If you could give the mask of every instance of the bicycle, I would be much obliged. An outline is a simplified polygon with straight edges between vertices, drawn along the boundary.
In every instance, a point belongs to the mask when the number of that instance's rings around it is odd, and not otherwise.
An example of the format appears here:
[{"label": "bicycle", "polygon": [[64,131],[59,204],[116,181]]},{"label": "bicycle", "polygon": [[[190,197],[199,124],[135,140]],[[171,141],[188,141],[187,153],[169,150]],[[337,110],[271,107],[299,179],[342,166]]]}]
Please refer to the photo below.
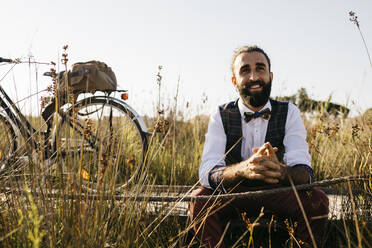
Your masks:
[{"label": "bicycle", "polygon": [[[103,91],[103,95],[85,96],[74,104],[59,101],[54,95],[50,104],[43,110],[42,115],[46,123],[46,131],[39,130],[32,126],[0,84],[0,175],[13,169],[15,159],[25,154],[19,154],[21,149],[19,136],[23,137],[26,154],[30,157],[30,151],[37,152],[43,161],[62,162],[65,166],[73,168],[69,173],[76,173],[91,188],[98,184],[114,183],[116,189],[121,189],[135,181],[144,169],[144,161],[148,143],[148,137],[152,135],[147,131],[145,123],[138,113],[122,99],[110,96],[114,92],[119,92],[125,97],[127,90],[113,90]],[[12,59],[0,58],[0,62],[15,63]],[[59,79],[63,75],[63,71],[59,73]],[[44,76],[52,76],[49,71]],[[75,162],[79,166],[71,166]]]}]

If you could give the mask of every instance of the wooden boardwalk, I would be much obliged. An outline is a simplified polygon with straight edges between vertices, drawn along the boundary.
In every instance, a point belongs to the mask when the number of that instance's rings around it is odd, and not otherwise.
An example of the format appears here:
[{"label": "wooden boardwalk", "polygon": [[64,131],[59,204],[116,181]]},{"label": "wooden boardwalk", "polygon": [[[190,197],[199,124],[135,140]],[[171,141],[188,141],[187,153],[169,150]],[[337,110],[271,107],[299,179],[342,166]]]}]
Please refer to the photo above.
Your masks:
[{"label": "wooden boardwalk", "polygon": [[[350,211],[344,210],[343,205],[350,202],[350,196],[346,194],[341,194],[335,190],[323,188],[325,189],[321,189],[326,192],[329,199],[329,210],[328,219],[338,220],[342,219],[343,216],[348,215],[350,216]],[[158,213],[165,214],[163,215],[182,216],[184,217],[188,216],[188,202],[167,202],[155,201],[153,202],[148,202],[147,209],[149,214]],[[184,196],[184,192],[157,192],[156,196]],[[364,212],[369,212],[369,215],[372,215],[372,209],[365,209],[367,210],[358,209],[357,214]],[[188,188],[184,188],[180,191],[184,191]]]},{"label": "wooden boardwalk", "polygon": [[[132,200],[146,201],[146,212],[150,215],[178,216],[183,217],[188,217],[188,202],[183,200],[184,197],[190,197],[192,186],[181,186],[151,185],[141,187],[144,195],[139,194],[139,198],[137,200],[134,196],[128,195],[130,196],[117,195],[117,201],[126,201],[128,196]],[[350,196],[344,192],[343,193],[337,192],[337,190],[326,188],[320,188],[327,193],[329,200],[329,213],[328,218],[334,220],[339,220],[343,218],[343,216],[351,216],[351,210],[345,210],[344,204],[350,205]],[[23,195],[24,191],[20,190],[18,184],[18,190],[9,185],[7,187],[3,187],[0,193],[0,202],[5,202],[7,198],[4,192],[8,192],[8,194],[16,194]],[[363,214],[365,216],[372,216],[372,209],[357,209],[357,214]],[[51,193],[47,194],[47,198],[59,198],[58,193]],[[71,200],[78,197],[86,197],[85,193],[80,195],[68,195]],[[89,198],[98,199],[99,197],[93,194],[89,194]],[[37,198],[38,193],[33,192]],[[175,200],[169,200],[172,196]],[[151,198],[154,198],[158,200],[149,199]],[[167,200],[162,200],[162,198],[167,199]]]}]

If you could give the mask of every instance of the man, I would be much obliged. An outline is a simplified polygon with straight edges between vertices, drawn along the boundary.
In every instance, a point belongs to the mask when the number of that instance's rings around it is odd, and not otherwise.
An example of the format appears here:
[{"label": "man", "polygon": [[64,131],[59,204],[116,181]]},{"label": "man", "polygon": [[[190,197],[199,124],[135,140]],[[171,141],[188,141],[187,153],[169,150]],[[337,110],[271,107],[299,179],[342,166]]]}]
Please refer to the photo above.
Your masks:
[{"label": "man", "polygon": [[[202,186],[193,192],[193,196],[206,195],[211,195],[217,192],[244,192],[258,189],[272,188],[290,185],[290,179],[295,184],[305,184],[313,181],[313,172],[311,166],[311,159],[306,141],[306,131],[298,109],[295,105],[285,102],[275,101],[269,98],[273,76],[269,57],[262,49],[256,46],[244,46],[235,52],[232,62],[232,82],[240,96],[238,100],[219,106],[218,110],[211,116],[202,157],[202,163],[199,170],[200,182]],[[266,213],[270,212],[277,216],[295,218],[298,223],[296,231],[297,237],[303,241],[311,243],[311,239],[298,202],[293,192],[266,196],[256,199],[236,199],[232,201],[220,201],[216,204],[212,201],[197,201],[190,203],[190,212],[194,225],[194,231],[201,241],[212,247],[224,247],[222,236],[224,230],[220,220],[233,217],[238,212],[246,212],[248,216],[257,216],[263,206]],[[318,239],[321,234],[320,225],[324,224],[328,213],[328,198],[322,191],[315,189],[307,192],[299,192],[301,202],[304,208],[312,230],[312,234]]]}]

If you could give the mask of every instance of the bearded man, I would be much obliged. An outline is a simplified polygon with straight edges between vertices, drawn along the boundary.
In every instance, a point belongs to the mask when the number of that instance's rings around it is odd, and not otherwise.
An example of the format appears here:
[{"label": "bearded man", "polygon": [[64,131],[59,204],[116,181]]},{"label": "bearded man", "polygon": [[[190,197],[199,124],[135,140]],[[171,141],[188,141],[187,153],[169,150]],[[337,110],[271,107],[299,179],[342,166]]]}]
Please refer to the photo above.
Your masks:
[{"label": "bearded man", "polygon": [[[262,49],[256,46],[245,46],[235,51],[232,62],[232,83],[239,93],[239,99],[220,106],[211,116],[206,137],[199,174],[201,186],[193,192],[193,196],[211,195],[217,192],[245,192],[260,189],[267,189],[290,185],[289,180],[296,184],[305,184],[313,181],[313,171],[311,165],[311,160],[306,139],[306,131],[298,108],[291,103],[275,101],[269,98],[273,76],[269,57]],[[297,222],[296,237],[311,244],[311,237],[297,199],[293,192],[265,196],[253,199],[235,199],[231,201],[199,201],[192,202],[189,207],[191,218],[194,224],[194,231],[203,244],[207,244],[211,247],[224,247],[223,236],[224,228],[220,222],[224,219],[232,218],[238,214],[244,212],[249,216],[258,216],[262,207],[266,213],[272,213],[276,216],[294,218]],[[304,192],[298,192],[313,234],[318,241],[320,239],[322,227],[327,218],[328,210],[328,199],[324,192],[317,189]]]}]

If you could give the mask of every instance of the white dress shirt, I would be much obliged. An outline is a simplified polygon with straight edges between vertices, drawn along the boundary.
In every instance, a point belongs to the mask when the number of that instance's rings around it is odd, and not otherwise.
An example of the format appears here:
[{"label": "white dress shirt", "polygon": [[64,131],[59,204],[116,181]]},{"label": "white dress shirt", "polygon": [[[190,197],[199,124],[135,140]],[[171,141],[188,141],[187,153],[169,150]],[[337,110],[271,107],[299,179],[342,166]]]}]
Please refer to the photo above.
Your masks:
[{"label": "white dress shirt", "polygon": [[[308,145],[306,141],[306,130],[302,121],[299,109],[293,104],[289,103],[283,143],[285,150],[283,161],[288,166],[293,166],[297,164],[304,164],[311,167],[311,158],[308,149]],[[219,109],[218,107],[215,112],[210,117],[208,128],[208,131],[205,136],[205,142],[202,157],[202,162],[199,169],[199,177],[201,185],[210,188],[208,180],[209,171],[217,165],[226,166],[225,161],[226,137]],[[242,137],[241,154],[244,161],[253,155],[252,149],[261,146],[265,143],[265,139],[269,120],[266,120],[262,118],[254,118],[250,121],[247,124],[242,117]],[[241,98],[238,101],[238,106],[241,116],[244,116],[244,112],[253,112],[242,103]],[[269,100],[262,109],[269,108],[271,111],[271,105]]]}]

